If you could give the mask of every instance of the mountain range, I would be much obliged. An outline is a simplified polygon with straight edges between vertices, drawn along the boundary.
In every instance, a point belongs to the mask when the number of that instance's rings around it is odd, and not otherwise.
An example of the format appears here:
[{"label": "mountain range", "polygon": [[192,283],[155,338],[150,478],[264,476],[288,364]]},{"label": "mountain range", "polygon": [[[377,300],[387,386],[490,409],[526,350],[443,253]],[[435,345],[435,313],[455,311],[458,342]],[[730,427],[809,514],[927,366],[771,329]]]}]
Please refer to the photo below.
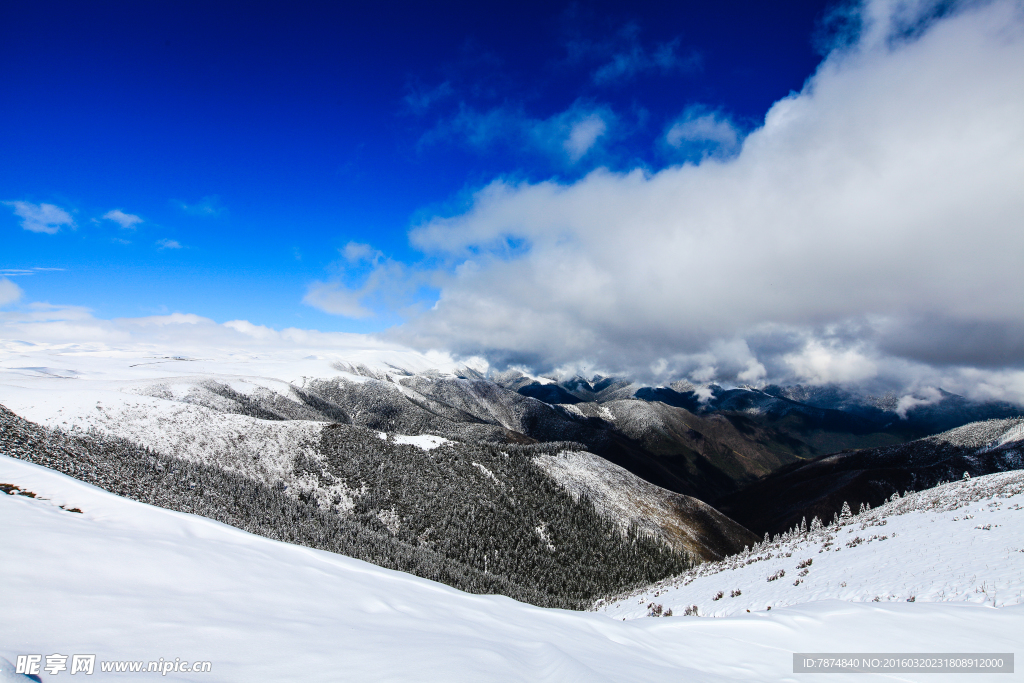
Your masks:
[{"label": "mountain range", "polygon": [[[260,535],[342,553],[475,592],[498,592],[533,604],[578,608],[603,595],[631,589],[743,551],[766,532],[777,533],[814,516],[829,519],[846,503],[876,505],[895,492],[924,488],[967,472],[976,475],[1021,467],[1016,437],[1022,421],[1009,403],[976,404],[951,394],[904,408],[895,397],[862,397],[836,388],[699,386],[684,382],[649,388],[622,378],[538,378],[514,371],[486,375],[466,367],[410,370],[396,363],[336,362],[313,375],[289,375],[252,364],[205,367],[174,356],[157,368],[110,359],[90,372],[33,365],[7,370],[0,380],[0,452],[52,468],[137,500],[217,519]],[[937,437],[929,429],[953,426]],[[995,421],[963,426],[979,417]]]}]

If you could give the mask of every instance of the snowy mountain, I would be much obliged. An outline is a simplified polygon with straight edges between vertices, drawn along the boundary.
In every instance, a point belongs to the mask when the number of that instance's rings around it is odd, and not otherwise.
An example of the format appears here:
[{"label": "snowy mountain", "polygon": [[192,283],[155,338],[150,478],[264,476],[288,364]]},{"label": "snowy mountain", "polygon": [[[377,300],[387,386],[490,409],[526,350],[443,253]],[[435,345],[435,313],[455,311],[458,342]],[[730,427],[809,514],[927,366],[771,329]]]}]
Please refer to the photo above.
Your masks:
[{"label": "snowy mountain", "polygon": [[[818,517],[719,562],[707,563],[683,574],[617,598],[599,601],[595,609],[610,616],[629,619],[646,616],[653,610],[722,617],[820,601],[838,600],[875,605],[894,603],[966,603],[998,608],[1013,606],[1024,610],[1024,471],[1015,471],[959,480],[901,497],[897,494],[881,506],[854,514],[841,514],[823,526]],[[1020,631],[1015,636],[1017,648],[1024,643]]]},{"label": "snowy mountain", "polygon": [[603,377],[567,379],[534,378],[515,372],[490,375],[491,381],[559,407],[566,413],[580,415],[609,428],[621,449],[603,449],[591,444],[591,450],[666,488],[713,503],[783,466],[849,449],[862,449],[896,445],[978,421],[1021,417],[1021,407],[1002,402],[977,403],[940,390],[927,400],[856,394],[836,386],[806,387],[725,388],[715,384],[697,385],[684,381],[658,387],[643,386],[621,379]]},{"label": "snowy mountain", "polygon": [[807,462],[788,465],[737,492],[720,498],[716,503],[723,511],[759,533],[777,533],[799,523],[800,518],[817,516],[828,520],[847,501],[856,508],[862,503],[877,505],[896,492],[929,488],[940,482],[958,478],[966,471],[974,476],[1024,468],[1024,417],[972,423],[943,433],[899,445],[837,453]]},{"label": "snowy mountain", "polygon": [[[900,412],[899,402],[857,396],[834,388],[733,388],[677,382],[665,387],[644,387],[621,378],[597,377],[559,380],[461,365],[447,357],[396,349],[347,350],[333,355],[267,349],[259,355],[209,347],[190,349],[196,356],[130,345],[63,345],[0,341],[0,402],[26,418],[55,427],[96,427],[135,439],[149,436],[151,420],[96,411],[97,399],[105,412],[124,412],[124,394],[133,394],[137,412],[148,413],[155,404],[143,397],[174,402],[181,422],[197,420],[189,412],[193,406],[272,421],[307,420],[348,424],[408,436],[428,434],[464,442],[519,443],[570,441],[667,490],[712,502],[787,464],[848,449],[894,445],[941,430],[921,431],[931,423],[917,418],[938,411],[952,427],[983,417],[1019,416],[1019,408],[1002,405],[975,405],[949,394],[934,404],[910,403]],[[241,438],[251,430],[238,428],[232,438]]]},{"label": "snowy mountain", "polygon": [[[342,553],[477,592],[497,592],[536,604],[578,608],[597,596],[677,572],[695,561],[720,558],[756,540],[748,531],[702,502],[659,488],[589,452],[582,443],[551,440],[585,432],[586,425],[555,408],[482,380],[461,378],[452,373],[399,371],[392,363],[326,364],[329,377],[293,377],[259,362],[227,364],[169,359],[140,363],[138,358],[96,356],[70,367],[32,366],[9,369],[0,385],[0,413],[0,453],[43,464],[122,495],[175,510],[198,513],[268,537]],[[523,431],[550,436],[541,443]],[[80,357],[62,354],[61,360],[83,361]]]},{"label": "snowy mountain", "polygon": [[1020,406],[1001,401],[976,402],[940,389],[927,399],[909,399],[891,393],[881,396],[857,393],[835,385],[813,386],[786,386],[770,385],[760,388],[746,386],[727,388],[714,383],[695,384],[686,380],[677,381],[667,386],[645,386],[623,378],[596,376],[590,379],[578,376],[563,380],[541,377],[535,378],[516,371],[490,374],[490,379],[501,385],[552,404],[608,401],[635,398],[650,401],[659,401],[698,413],[707,413],[735,411],[779,417],[797,415],[827,429],[839,431],[884,430],[896,427],[893,433],[922,436],[950,429],[974,421],[1011,417],[1020,415]]},{"label": "snowy mountain", "polygon": [[[682,617],[620,620],[603,614],[536,608],[499,596],[472,595],[426,580],[331,553],[270,540],[203,518],[133,502],[25,461],[0,456],[0,480],[11,495],[0,495],[0,572],[5,590],[0,629],[0,657],[14,663],[19,655],[95,654],[95,672],[88,680],[107,681],[152,678],[116,672],[115,666],[178,663],[162,681],[371,681],[522,682],[832,681],[833,674],[792,674],[793,652],[1011,652],[1020,649],[1024,615],[1021,606],[991,607],[1011,602],[1001,582],[998,596],[976,594],[988,604],[937,602],[891,602],[812,602],[714,619]],[[976,515],[972,520],[928,522],[928,511],[889,516],[883,534],[903,519],[921,519],[913,553],[930,538],[919,534],[929,525],[955,533],[963,544],[970,538],[1021,538],[1019,494],[1012,498],[981,499],[939,515]],[[894,548],[904,535],[896,537],[830,553],[839,561],[863,551]],[[956,681],[962,675],[899,674],[903,681]],[[830,571],[824,554],[814,553],[808,588],[819,570]],[[180,663],[210,662],[210,670],[200,675],[180,671]],[[979,564],[977,581],[961,580],[952,572],[944,579],[965,587],[987,580]],[[41,681],[60,680],[70,672],[43,672]],[[981,674],[970,680],[1003,680],[1004,676]],[[761,580],[769,561],[753,563]],[[715,586],[738,587],[740,583],[721,579]],[[994,524],[991,530],[973,529],[981,522]],[[896,586],[876,588],[887,596]]]},{"label": "snowy mountain", "polygon": [[[478,593],[497,592],[539,605],[579,607],[600,596],[675,574],[696,561],[722,559],[758,539],[730,516],[758,530],[782,504],[784,522],[817,502],[756,493],[788,473],[848,470],[866,454],[843,454],[805,465],[797,458],[810,448],[762,420],[773,412],[753,410],[747,399],[789,407],[789,419],[823,411],[753,390],[710,394],[722,409],[693,412],[652,396],[642,401],[643,388],[611,377],[558,383],[513,373],[491,374],[449,363],[431,370],[431,358],[382,353],[339,357],[152,356],[137,349],[17,346],[0,365],[0,416],[0,452],[44,465],[137,500],[210,517],[266,537],[342,553]],[[968,470],[976,474],[1015,466],[1012,426],[941,466],[915,459],[935,480],[914,473],[913,489]],[[825,487],[810,477],[821,505],[841,506],[848,477],[832,477]],[[524,394],[521,389],[537,384],[561,387],[579,400],[550,404]],[[723,512],[705,503],[759,477],[749,496]],[[704,389],[678,383],[666,389],[681,397]],[[992,465],[962,467],[962,456]],[[968,448],[946,440],[939,451]]]},{"label": "snowy mountain", "polygon": [[[500,593],[539,605],[575,607],[616,587],[626,587],[681,571],[697,557],[719,557],[742,546],[753,535],[721,515],[711,518],[702,509],[693,510],[669,498],[664,505],[665,520],[645,517],[639,525],[614,506],[597,508],[588,498],[572,495],[534,461],[541,456],[558,457],[559,447],[440,443],[427,437],[400,438],[349,425],[320,425],[320,440],[306,445],[313,454],[282,461],[292,486],[274,478],[272,467],[233,471],[217,463],[231,463],[233,455],[216,454],[205,462],[146,449],[129,440],[95,433],[69,434],[36,426],[0,407],[0,453],[35,462],[131,498],[175,510],[193,512],[272,538],[337,552],[436,580],[473,592]],[[618,493],[637,504],[672,493],[624,489]],[[697,520],[690,533],[686,514]],[[716,542],[714,548],[701,545],[703,538]]]}]

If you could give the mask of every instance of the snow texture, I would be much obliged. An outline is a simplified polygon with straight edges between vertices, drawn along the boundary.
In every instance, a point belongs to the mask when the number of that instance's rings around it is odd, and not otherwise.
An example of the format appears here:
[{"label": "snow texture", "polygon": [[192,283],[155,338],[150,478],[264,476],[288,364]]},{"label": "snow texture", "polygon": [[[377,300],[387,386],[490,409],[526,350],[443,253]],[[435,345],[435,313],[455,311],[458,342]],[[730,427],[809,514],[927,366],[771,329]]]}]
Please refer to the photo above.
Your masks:
[{"label": "snow texture", "polygon": [[586,496],[605,517],[617,520],[624,530],[631,525],[652,536],[702,559],[721,559],[724,549],[754,538],[749,531],[697,499],[669,492],[639,478],[619,466],[588,452],[563,452],[556,455],[540,455],[534,460],[549,476],[560,484],[576,499]]},{"label": "snow texture", "polygon": [[781,534],[748,550],[621,597],[599,602],[594,608],[613,617],[630,619],[647,616],[652,602],[679,614],[695,605],[700,616],[725,616],[761,612],[767,609],[833,599],[860,603],[952,602],[1004,607],[1024,604],[1024,471],[1012,471],[956,481],[892,500],[884,505],[819,528]]},{"label": "snow texture", "polygon": [[[212,671],[202,676],[168,673],[166,681],[387,681],[615,683],[640,682],[798,680],[791,674],[792,652],[1006,652],[1020,649],[1024,606],[993,608],[991,604],[851,603],[831,601],[717,619],[665,618],[621,621],[604,615],[537,608],[502,597],[469,595],[435,583],[326,552],[271,541],[201,518],[129,501],[38,466],[0,456],[0,479],[37,496],[0,495],[0,575],[4,588],[4,609],[0,618],[0,656],[14,662],[18,654],[97,654],[97,661],[175,659],[212,661]],[[901,674],[898,681],[962,681],[959,675]],[[130,680],[124,675],[99,671],[90,680]],[[948,512],[961,515],[988,504],[981,500]],[[834,676],[800,674],[799,681],[832,681]]]},{"label": "snow texture", "polygon": [[[0,403],[27,420],[71,432],[98,432],[127,439],[162,454],[218,467],[270,485],[283,484],[290,495],[310,494],[323,505],[345,513],[353,509],[358,493],[341,481],[320,481],[315,473],[322,458],[316,446],[327,419],[375,429],[383,440],[431,451],[445,444],[523,440],[523,434],[541,441],[608,438],[576,419],[567,419],[560,410],[478,377],[479,373],[451,366],[423,369],[424,359],[413,358],[410,368],[398,366],[389,355],[375,358],[367,351],[356,361],[233,357],[215,359],[153,358],[135,351],[98,348],[87,351],[63,347],[16,348],[17,352],[4,354],[0,345]],[[743,546],[747,532],[698,501],[658,488],[594,455],[576,461],[572,471],[589,481],[587,494],[597,501],[620,500],[619,504],[601,504],[598,509],[624,530],[634,525],[697,558],[716,559]],[[631,420],[639,430],[644,416],[658,409],[640,401],[620,401],[617,413],[642,416]],[[620,382],[590,383],[578,380],[578,391],[605,396],[632,386]],[[569,472],[550,466],[544,470],[571,491]],[[610,409],[592,402],[587,410],[615,420]],[[622,505],[623,495],[608,493],[615,486],[629,492],[630,504]],[[497,481],[493,472],[481,470],[490,480]],[[384,524],[396,527],[390,516]]]},{"label": "snow texture", "polygon": [[431,435],[416,435],[412,436],[404,435],[395,435],[393,440],[397,443],[415,446],[425,451],[430,451],[446,443],[452,443],[451,440],[442,437]]}]

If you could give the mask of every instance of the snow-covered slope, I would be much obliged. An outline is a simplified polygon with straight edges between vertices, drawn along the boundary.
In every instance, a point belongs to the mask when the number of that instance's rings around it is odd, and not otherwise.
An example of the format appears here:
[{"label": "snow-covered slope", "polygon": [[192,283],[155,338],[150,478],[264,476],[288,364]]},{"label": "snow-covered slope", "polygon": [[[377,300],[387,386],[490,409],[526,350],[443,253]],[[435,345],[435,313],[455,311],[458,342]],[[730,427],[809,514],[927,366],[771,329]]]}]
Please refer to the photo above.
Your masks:
[{"label": "snow-covered slope", "polygon": [[314,457],[299,457],[289,466],[294,488],[283,481],[261,482],[244,473],[147,450],[130,441],[94,434],[69,434],[27,422],[0,405],[0,453],[39,464],[131,499],[177,511],[199,514],[266,537],[347,555],[444,583],[474,593],[497,593],[539,605],[579,609],[599,596],[674,574],[689,566],[689,556],[650,539],[623,535],[587,501],[574,500],[532,462],[537,455],[558,452],[559,445],[522,446],[454,443],[424,435],[405,438],[350,425],[332,424],[322,428]]},{"label": "snow-covered slope", "polygon": [[575,497],[587,496],[602,513],[626,526],[632,525],[704,560],[717,560],[728,554],[731,549],[757,540],[751,532],[705,503],[694,498],[668,492],[591,453],[570,451],[551,455],[540,455],[534,459],[547,474],[557,481]]},{"label": "snow-covered slope", "polygon": [[[766,609],[832,599],[864,603],[957,602],[1001,607],[1024,604],[1024,471],[1012,471],[957,481],[895,499],[882,506],[852,516],[827,527],[783,535],[723,561],[703,564],[690,572],[615,600],[601,602],[599,611],[615,617],[636,618],[649,614],[651,602],[680,615],[695,605],[700,615],[721,616],[760,612]],[[1020,632],[1017,645],[1024,645],[1024,631]]]},{"label": "snow-covered slope", "polygon": [[[95,432],[126,439],[165,455],[220,468],[272,486],[282,486],[293,496],[307,495],[346,514],[355,507],[353,489],[372,494],[365,482],[331,469],[322,439],[326,423],[337,422],[380,432],[393,444],[419,446],[425,450],[442,443],[474,463],[469,447],[475,444],[526,443],[541,441],[606,442],[609,433],[534,399],[474,377],[474,372],[445,361],[439,369],[423,368],[433,357],[393,351],[361,352],[350,361],[338,358],[252,357],[213,351],[211,359],[152,357],[149,351],[127,348],[8,345],[0,348],[0,404],[26,420],[70,432]],[[623,485],[617,499],[636,498],[628,507],[604,505],[600,511],[622,529],[634,524],[701,559],[716,559],[741,547],[750,534],[721,515],[705,513],[706,505],[647,483],[623,469],[615,476]],[[509,497],[475,475],[464,482],[466,490],[479,489],[480,501]],[[572,471],[600,479],[611,465],[593,456]],[[410,483],[427,475],[412,458],[402,458]],[[396,502],[366,495],[389,517],[395,514]],[[407,485],[384,485],[388,498],[408,495]],[[355,428],[330,432],[332,438],[343,432],[350,442],[365,436]],[[658,514],[643,519],[638,509],[657,509]],[[572,488],[571,477],[555,478],[564,487]],[[376,452],[386,448],[379,442],[362,450]]]},{"label": "snow-covered slope", "polygon": [[457,372],[459,367],[448,357],[395,348],[351,349],[329,355],[307,355],[270,349],[258,354],[203,347],[204,355],[193,357],[169,355],[137,344],[37,344],[0,340],[0,404],[32,422],[67,431],[91,431],[126,438],[161,453],[217,466],[268,482],[283,481],[291,486],[291,462],[297,457],[311,457],[310,443],[315,440],[328,417],[311,408],[300,398],[298,388],[308,377],[331,377],[354,383],[367,382],[369,375],[426,371]]},{"label": "snow-covered slope", "polygon": [[[131,675],[101,672],[101,662],[175,660],[212,662],[206,674],[167,673],[163,681],[499,681],[616,682],[775,680],[832,681],[832,675],[791,674],[793,652],[1006,652],[1020,649],[1024,608],[968,604],[826,602],[718,619],[676,618],[621,621],[604,615],[535,608],[500,597],[467,595],[441,585],[329,553],[273,542],[205,519],[128,501],[35,465],[0,456],[0,481],[19,488],[11,495],[0,495],[0,569],[4,606],[0,614],[0,656],[12,661],[22,654],[96,654],[96,672],[89,680],[132,680]],[[958,675],[902,674],[879,680],[957,681]],[[68,672],[52,676],[43,672],[42,681],[61,680]]]}]

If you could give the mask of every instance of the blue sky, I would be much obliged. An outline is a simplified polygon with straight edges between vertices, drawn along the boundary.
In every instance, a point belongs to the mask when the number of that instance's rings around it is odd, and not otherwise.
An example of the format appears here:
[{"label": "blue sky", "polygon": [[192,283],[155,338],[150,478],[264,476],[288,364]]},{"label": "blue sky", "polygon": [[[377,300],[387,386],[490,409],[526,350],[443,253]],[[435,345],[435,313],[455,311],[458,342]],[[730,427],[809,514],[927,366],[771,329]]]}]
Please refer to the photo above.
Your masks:
[{"label": "blue sky", "polygon": [[[457,210],[467,193],[498,177],[574,179],[597,167],[658,169],[692,153],[659,144],[671,123],[693,105],[725,114],[743,128],[759,124],[771,103],[801,86],[820,60],[813,40],[825,3],[711,3],[398,3],[387,6],[349,3],[24,3],[5,3],[0,16],[0,67],[5,83],[0,125],[7,133],[0,149],[0,200],[50,204],[68,212],[74,222],[51,234],[23,230],[11,204],[2,219],[2,269],[63,268],[16,278],[27,299],[90,307],[102,319],[182,310],[222,321],[241,317],[261,325],[359,331],[384,329],[401,319],[401,314],[371,303],[378,315],[360,319],[329,315],[301,302],[310,283],[338,278],[357,283],[361,274],[337,253],[349,242],[365,243],[400,262],[416,263],[425,258],[408,244],[408,229],[426,216]],[[594,114],[605,132],[590,149],[586,132],[573,150],[565,151],[557,116]],[[102,217],[114,209],[142,220],[128,227]],[[429,301],[436,293],[428,286],[419,297]]]},{"label": "blue sky", "polygon": [[67,316],[95,322],[178,313],[273,328],[376,334],[392,342],[546,372],[604,371],[651,381],[835,384],[932,400],[938,387],[1024,403],[1024,229],[1024,10],[1018,0],[845,0],[841,2],[514,3],[458,4],[5,3],[0,10],[0,127],[0,322],[5,336],[43,334],[35,323]]}]

